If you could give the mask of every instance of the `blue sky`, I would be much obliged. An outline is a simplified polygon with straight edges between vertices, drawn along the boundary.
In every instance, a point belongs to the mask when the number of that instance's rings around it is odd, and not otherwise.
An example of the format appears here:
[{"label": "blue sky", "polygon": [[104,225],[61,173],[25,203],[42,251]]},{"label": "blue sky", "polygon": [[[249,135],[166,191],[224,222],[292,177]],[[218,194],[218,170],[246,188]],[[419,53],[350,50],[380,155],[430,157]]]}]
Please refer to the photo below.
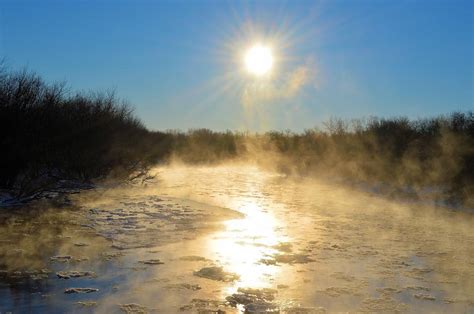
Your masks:
[{"label": "blue sky", "polygon": [[[355,118],[374,115],[420,117],[473,109],[474,36],[473,1],[382,1],[265,1],[253,2],[215,1],[44,1],[0,0],[0,55],[13,70],[25,67],[40,74],[49,81],[67,81],[72,90],[114,90],[134,106],[136,114],[152,129],[183,129],[203,127],[219,130],[231,129],[250,130],[287,129],[300,130],[313,127],[329,117]],[[263,41],[271,43],[276,57],[272,77],[261,81],[244,73],[242,55],[246,48]]]}]

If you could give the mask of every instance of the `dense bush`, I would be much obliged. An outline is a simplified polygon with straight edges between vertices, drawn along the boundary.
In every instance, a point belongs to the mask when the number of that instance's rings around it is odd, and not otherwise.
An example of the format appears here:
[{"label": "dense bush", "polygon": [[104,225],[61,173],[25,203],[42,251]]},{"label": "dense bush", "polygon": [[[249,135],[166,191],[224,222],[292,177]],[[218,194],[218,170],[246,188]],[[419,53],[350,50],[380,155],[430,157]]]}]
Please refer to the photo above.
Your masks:
[{"label": "dense bush", "polygon": [[158,143],[167,135],[156,133],[150,133],[134,115],[128,106],[120,101],[112,94],[71,94],[66,92],[63,85],[58,84],[52,85],[47,84],[38,76],[25,71],[12,73],[3,70],[0,74],[0,145],[1,149],[0,160],[2,167],[0,174],[0,188],[13,191],[17,197],[36,194],[61,182],[72,181],[79,183],[88,183],[110,176],[124,178],[143,174],[148,165],[167,152],[148,149]]},{"label": "dense bush", "polygon": [[212,163],[230,160],[228,159],[237,157],[238,148],[236,143],[243,137],[237,133],[233,133],[229,131],[223,132],[217,132],[206,129],[194,129],[185,133],[177,131],[169,131],[168,133],[172,138],[173,145],[172,148],[173,155],[178,157],[182,161],[188,163]]}]

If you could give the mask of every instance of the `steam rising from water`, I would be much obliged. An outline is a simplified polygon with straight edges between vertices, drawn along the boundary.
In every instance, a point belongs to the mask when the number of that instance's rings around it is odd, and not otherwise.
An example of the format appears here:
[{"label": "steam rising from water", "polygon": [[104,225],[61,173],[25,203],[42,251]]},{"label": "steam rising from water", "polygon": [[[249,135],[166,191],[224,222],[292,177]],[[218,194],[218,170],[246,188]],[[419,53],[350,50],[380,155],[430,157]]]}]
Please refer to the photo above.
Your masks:
[{"label": "steam rising from water", "polygon": [[[164,312],[211,310],[222,309],[232,313],[258,307],[279,308],[282,312],[305,308],[316,311],[322,307],[331,312],[352,310],[371,311],[439,311],[456,312],[473,310],[474,280],[472,214],[433,208],[416,204],[403,204],[314,179],[287,177],[246,165],[225,165],[217,167],[192,167],[176,166],[157,168],[159,181],[144,188],[118,188],[101,193],[95,192],[84,194],[75,199],[79,209],[47,210],[5,215],[0,233],[2,268],[7,271],[1,273],[0,306],[2,310],[20,309],[27,304],[34,307],[46,304],[48,309],[61,311],[79,308],[77,301],[95,301],[94,311],[103,313],[136,307]],[[55,271],[93,271],[97,277],[59,279]],[[72,287],[92,287],[100,290],[84,295],[69,295],[62,291]],[[24,294],[23,301],[13,302],[9,290]],[[62,255],[66,261],[50,258]]]}]

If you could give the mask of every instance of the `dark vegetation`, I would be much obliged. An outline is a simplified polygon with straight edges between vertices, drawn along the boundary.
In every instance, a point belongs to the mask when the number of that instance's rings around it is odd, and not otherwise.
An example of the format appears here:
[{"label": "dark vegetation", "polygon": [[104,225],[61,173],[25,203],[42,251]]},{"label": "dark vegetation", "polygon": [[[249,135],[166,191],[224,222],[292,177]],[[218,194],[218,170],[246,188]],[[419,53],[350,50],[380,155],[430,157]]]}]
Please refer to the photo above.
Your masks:
[{"label": "dark vegetation", "polygon": [[66,91],[63,84],[48,84],[36,75],[25,71],[17,72],[8,72],[3,69],[0,73],[0,145],[1,149],[0,160],[2,166],[0,174],[0,188],[9,191],[15,198],[36,197],[47,191],[75,186],[85,186],[106,178],[143,178],[152,162],[163,157],[155,154],[159,151],[148,147],[162,144],[160,133],[150,133],[132,113],[129,107],[115,97],[112,93],[106,94],[81,93],[73,94]]},{"label": "dark vegetation", "polygon": [[39,76],[26,72],[8,72],[4,70],[0,72],[0,139],[1,155],[0,189],[8,191],[18,198],[36,196],[52,189],[69,185],[92,184],[106,179],[129,180],[147,178],[147,170],[156,163],[177,160],[193,164],[206,164],[239,160],[252,162],[287,173],[322,177],[380,188],[387,192],[406,192],[417,197],[427,194],[440,200],[466,204],[471,207],[474,193],[474,117],[472,112],[458,113],[426,119],[411,120],[404,118],[354,120],[348,121],[333,119],[324,124],[324,130],[313,129],[300,133],[274,131],[261,134],[230,132],[218,132],[202,129],[187,131],[151,132],[135,117],[129,107],[112,94],[70,93],[60,84],[47,84]]}]

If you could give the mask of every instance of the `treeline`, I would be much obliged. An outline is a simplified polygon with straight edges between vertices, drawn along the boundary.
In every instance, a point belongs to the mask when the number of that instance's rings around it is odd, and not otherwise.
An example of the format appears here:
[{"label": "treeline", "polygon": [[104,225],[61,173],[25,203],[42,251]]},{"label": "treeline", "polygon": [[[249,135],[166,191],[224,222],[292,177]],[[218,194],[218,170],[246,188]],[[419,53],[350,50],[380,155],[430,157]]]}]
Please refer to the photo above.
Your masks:
[{"label": "treeline", "polygon": [[157,160],[163,158],[167,149],[149,149],[163,144],[164,133],[150,133],[133,114],[131,108],[111,94],[89,93],[69,93],[62,84],[47,84],[38,76],[27,71],[11,72],[1,69],[0,74],[0,162],[2,166],[0,173],[0,189],[5,190],[17,198],[36,195],[50,189],[55,189],[70,185],[86,185],[107,177],[122,178],[144,177],[147,168]]},{"label": "treeline", "polygon": [[385,192],[410,194],[416,197],[424,196],[454,203],[472,204],[474,192],[474,117],[472,112],[457,113],[426,119],[410,120],[406,118],[373,118],[347,121],[333,118],[324,124],[324,129],[312,129],[299,133],[274,131],[261,134],[239,133],[226,132],[222,133],[205,130],[196,130],[185,133],[173,133],[173,156],[186,162],[213,163],[237,158],[255,162],[264,167],[269,167],[282,172],[322,177],[346,182],[361,183],[371,187],[377,187]]},{"label": "treeline", "polygon": [[255,163],[281,172],[320,177],[380,187],[390,192],[411,191],[414,195],[433,194],[437,198],[474,207],[474,117],[472,112],[458,113],[426,119],[410,120],[406,118],[373,118],[347,121],[336,119],[329,120],[322,129],[310,129],[301,133],[273,131],[261,134],[246,132],[217,132],[205,129],[182,131],[150,132],[136,117],[128,105],[111,94],[89,93],[71,93],[61,84],[47,84],[37,75],[25,71],[11,72],[2,69],[0,73],[0,141],[1,153],[0,190],[7,191],[15,197],[35,196],[49,190],[70,185],[90,184],[106,179],[129,180],[146,178],[149,168],[159,163],[175,160],[193,164],[210,164],[238,160]]}]

